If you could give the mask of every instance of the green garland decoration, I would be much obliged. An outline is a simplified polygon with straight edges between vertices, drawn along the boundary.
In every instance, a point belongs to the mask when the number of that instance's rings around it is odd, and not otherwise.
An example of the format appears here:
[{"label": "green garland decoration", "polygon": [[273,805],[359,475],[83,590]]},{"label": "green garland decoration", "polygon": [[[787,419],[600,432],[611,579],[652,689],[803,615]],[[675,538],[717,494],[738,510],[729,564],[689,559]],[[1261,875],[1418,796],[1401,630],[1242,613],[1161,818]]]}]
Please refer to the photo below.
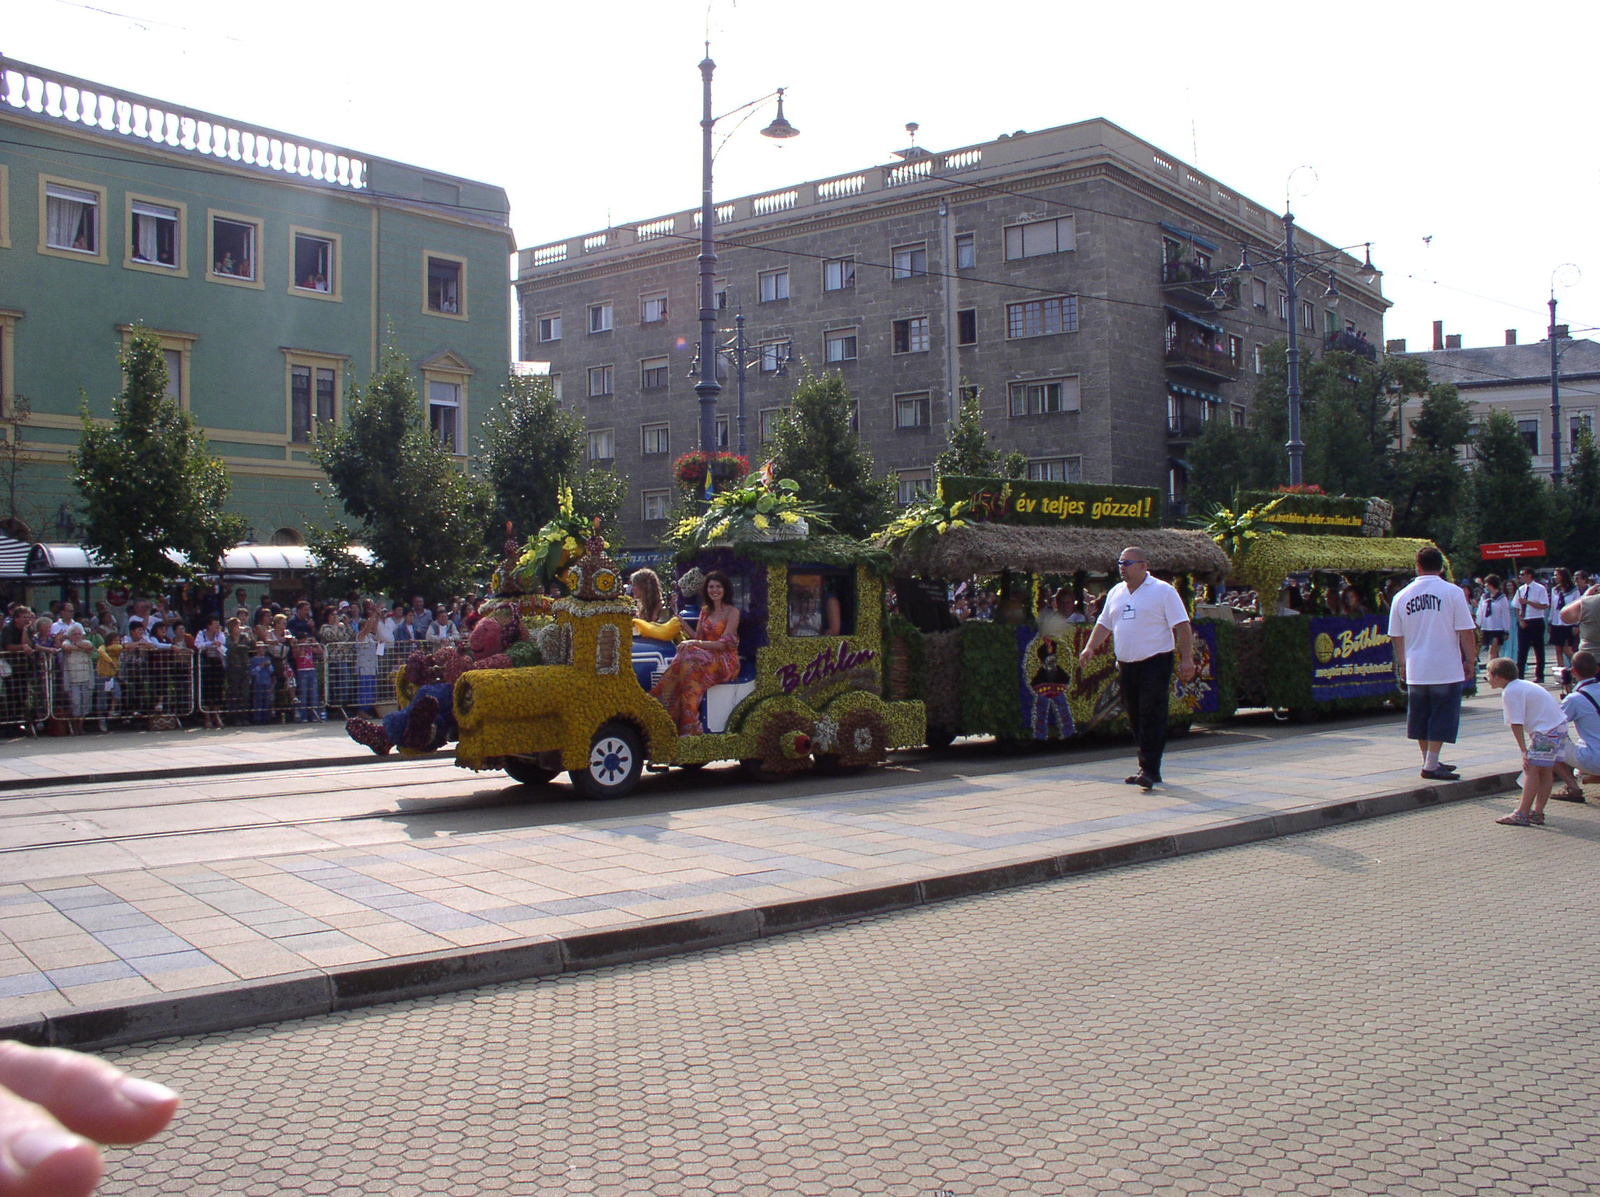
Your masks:
[{"label": "green garland decoration", "polygon": [[1194,719],[1207,722],[1220,722],[1229,719],[1236,713],[1239,703],[1239,651],[1237,630],[1232,620],[1203,620],[1196,623],[1208,625],[1214,629],[1216,648],[1212,662],[1212,671],[1218,687],[1218,709],[1214,712],[1196,712]]},{"label": "green garland decoration", "polygon": [[1020,664],[1015,625],[969,620],[961,625],[961,699],[962,733],[972,735],[988,734],[1005,739],[1022,739],[1025,734],[1021,721],[1017,681]]}]

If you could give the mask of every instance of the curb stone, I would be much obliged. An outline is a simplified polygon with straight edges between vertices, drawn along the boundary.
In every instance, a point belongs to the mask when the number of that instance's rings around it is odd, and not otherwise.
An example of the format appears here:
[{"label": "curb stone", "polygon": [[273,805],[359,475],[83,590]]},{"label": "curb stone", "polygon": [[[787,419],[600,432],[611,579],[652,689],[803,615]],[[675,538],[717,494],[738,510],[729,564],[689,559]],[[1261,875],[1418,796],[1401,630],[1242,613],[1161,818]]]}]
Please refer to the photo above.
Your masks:
[{"label": "curb stone", "polygon": [[705,915],[657,920],[559,938],[537,937],[458,951],[443,951],[214,987],[130,1003],[79,1008],[0,1026],[0,1037],[35,1045],[95,1049],[170,1037],[235,1029],[505,982],[556,976],[670,956],[1097,871],[1241,845],[1505,792],[1515,786],[1516,772],[1507,771],[1292,812],[908,882]]},{"label": "curb stone", "polygon": [[[71,786],[76,786],[248,773],[283,771],[325,767],[349,767],[383,759],[368,751],[363,754],[310,760],[277,760],[107,772],[90,774],[0,779],[0,792]],[[443,752],[435,754],[439,759],[453,759],[453,753]]]}]

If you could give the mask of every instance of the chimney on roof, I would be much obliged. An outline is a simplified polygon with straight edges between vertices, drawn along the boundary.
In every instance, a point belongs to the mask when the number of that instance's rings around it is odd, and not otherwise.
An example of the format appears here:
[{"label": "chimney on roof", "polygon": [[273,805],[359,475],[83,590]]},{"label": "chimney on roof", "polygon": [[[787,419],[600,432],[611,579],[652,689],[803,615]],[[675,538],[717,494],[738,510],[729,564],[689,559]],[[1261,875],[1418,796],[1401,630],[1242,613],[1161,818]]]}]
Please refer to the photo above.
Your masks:
[{"label": "chimney on roof", "polygon": [[1398,339],[1390,339],[1385,342],[1385,352],[1388,354],[1401,354],[1407,352],[1407,342],[1403,337]]},{"label": "chimney on roof", "polygon": [[1447,349],[1461,349],[1461,334],[1448,334],[1445,338],[1445,343],[1444,347]]},{"label": "chimney on roof", "polygon": [[1444,341],[1443,324],[1443,320],[1437,320],[1433,322],[1433,342],[1432,346],[1433,350],[1442,350],[1445,346]]},{"label": "chimney on roof", "polygon": [[1516,329],[1507,329],[1505,332],[1505,345],[1510,346],[1515,346],[1518,342],[1517,340],[1518,334]]},{"label": "chimney on roof", "polygon": [[1554,335],[1557,340],[1568,339],[1569,335],[1569,326],[1565,324],[1554,325]]}]

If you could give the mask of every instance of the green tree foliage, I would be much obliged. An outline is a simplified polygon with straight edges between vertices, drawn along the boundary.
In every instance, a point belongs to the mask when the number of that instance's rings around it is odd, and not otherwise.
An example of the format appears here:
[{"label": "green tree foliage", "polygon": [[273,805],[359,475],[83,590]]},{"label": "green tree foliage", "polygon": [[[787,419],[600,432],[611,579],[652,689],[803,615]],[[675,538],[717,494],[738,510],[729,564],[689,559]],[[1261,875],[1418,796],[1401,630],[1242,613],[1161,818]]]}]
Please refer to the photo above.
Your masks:
[{"label": "green tree foliage", "polygon": [[573,487],[575,511],[588,519],[599,515],[607,543],[615,543],[617,515],[627,494],[627,481],[613,470],[587,469],[587,431],[582,416],[561,406],[548,376],[512,376],[501,390],[501,402],[483,421],[476,460],[492,494],[486,539],[491,555],[497,555],[504,540],[506,523],[511,523],[518,538],[525,540],[556,515],[559,485],[564,481]]},{"label": "green tree foliage", "polygon": [[1600,446],[1587,429],[1580,433],[1579,443],[1569,462],[1555,497],[1563,536],[1557,560],[1576,567],[1592,567],[1600,557]]},{"label": "green tree foliage", "polygon": [[[125,381],[123,392],[113,400],[110,422],[96,424],[84,403],[80,441],[70,460],[71,478],[82,505],[85,543],[119,582],[143,593],[158,593],[177,573],[209,573],[227,550],[244,539],[246,520],[225,510],[231,493],[231,480],[223,460],[210,453],[203,433],[177,402],[167,397],[168,376],[160,341],[142,329],[136,329],[119,358]],[[166,553],[181,554],[190,563],[187,570],[176,568]]]},{"label": "green tree foliage", "polygon": [[887,521],[894,497],[894,480],[876,474],[874,462],[851,427],[854,406],[842,377],[836,371],[819,376],[808,372],[798,384],[774,432],[771,449],[779,478],[791,478],[800,484],[800,494],[817,504],[837,531],[863,539]]},{"label": "green tree foliage", "polygon": [[951,475],[984,477],[994,475],[1000,468],[1001,454],[990,445],[987,431],[984,427],[980,393],[975,387],[963,398],[957,418],[950,430],[947,447],[934,459],[935,476]]},{"label": "green tree foliage", "polygon": [[1428,538],[1443,546],[1452,542],[1469,476],[1461,461],[1460,449],[1468,443],[1472,418],[1471,405],[1461,398],[1455,384],[1443,383],[1428,387],[1418,413],[1410,422],[1411,439],[1399,457],[1394,497],[1396,535]]},{"label": "green tree foliage", "polygon": [[487,568],[482,538],[489,501],[487,486],[461,469],[454,456],[428,429],[408,360],[391,347],[363,392],[351,387],[343,426],[319,425],[313,459],[327,477],[323,489],[342,505],[350,523],[341,518],[314,532],[313,549],[320,566],[331,575],[350,574],[339,548],[354,541],[367,545],[376,560],[372,569],[361,576],[364,583],[395,595],[421,594],[433,600],[463,589]]},{"label": "green tree foliage", "polygon": [[1545,538],[1554,513],[1551,488],[1547,480],[1533,472],[1531,451],[1510,414],[1494,410],[1482,421],[1475,441],[1476,463],[1472,471],[1452,548],[1462,561],[1477,561],[1478,544]]}]

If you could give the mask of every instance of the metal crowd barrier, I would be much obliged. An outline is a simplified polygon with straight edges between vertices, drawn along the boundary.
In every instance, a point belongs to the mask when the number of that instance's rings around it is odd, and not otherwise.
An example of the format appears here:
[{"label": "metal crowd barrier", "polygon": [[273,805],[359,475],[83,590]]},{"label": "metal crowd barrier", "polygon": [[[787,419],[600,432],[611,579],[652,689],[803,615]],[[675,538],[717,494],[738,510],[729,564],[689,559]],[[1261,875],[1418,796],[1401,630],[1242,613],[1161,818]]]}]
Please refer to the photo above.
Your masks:
[{"label": "metal crowd barrier", "polygon": [[321,643],[260,645],[253,643],[226,645],[221,653],[199,651],[196,663],[197,709],[203,714],[218,715],[235,724],[282,722],[319,722],[327,717],[328,667],[324,647]]},{"label": "metal crowd barrier", "polygon": [[[98,678],[98,691],[109,700],[97,714],[107,718],[164,718],[176,720],[193,714],[196,709],[195,654],[193,649],[156,646],[152,644],[123,644],[116,656],[116,671],[113,678]],[[116,683],[110,687],[105,684],[108,680]]]},{"label": "metal crowd barrier", "polygon": [[32,734],[37,726],[56,714],[56,664],[54,651],[43,649],[17,648],[0,651],[0,725],[22,725]]}]

